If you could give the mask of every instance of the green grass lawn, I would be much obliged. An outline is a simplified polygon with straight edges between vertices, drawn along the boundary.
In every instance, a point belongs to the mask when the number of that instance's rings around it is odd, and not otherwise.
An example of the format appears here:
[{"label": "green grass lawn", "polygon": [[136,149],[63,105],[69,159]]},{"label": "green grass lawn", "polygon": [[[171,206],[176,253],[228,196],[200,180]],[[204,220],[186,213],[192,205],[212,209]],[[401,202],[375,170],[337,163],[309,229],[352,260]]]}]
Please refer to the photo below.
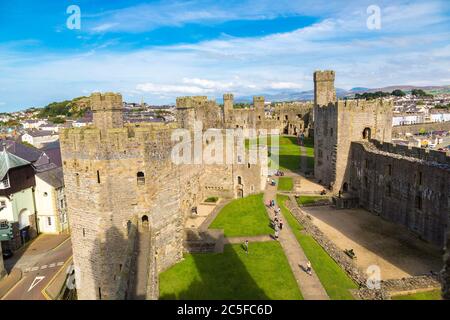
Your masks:
[{"label": "green grass lawn", "polygon": [[[278,165],[280,170],[285,170],[298,171],[300,167],[300,148],[297,142],[297,138],[289,136],[279,136],[279,141],[278,145],[279,149],[274,146],[272,148],[273,137],[267,138],[266,144],[269,148],[272,155],[278,154],[279,159],[278,163],[274,163],[274,165]],[[250,143],[248,139],[245,142],[246,147],[248,148]],[[263,138],[259,138],[259,142],[263,141]]]},{"label": "green grass lawn", "polygon": [[231,299],[235,300],[244,299],[277,299],[294,300],[303,299],[282,248],[278,242],[263,242],[259,243],[250,243],[248,256],[240,245],[225,245],[224,253],[186,254],[184,260],[160,274],[160,299],[206,299],[210,300]]},{"label": "green grass lawn", "polygon": [[322,284],[330,298],[334,300],[350,300],[354,299],[348,289],[358,289],[357,285],[351,280],[345,272],[311,236],[301,232],[304,228],[290,212],[285,206],[285,202],[289,197],[282,195],[277,195],[277,202],[281,209],[284,217],[293,231],[306,256],[310,261]]},{"label": "green grass lawn", "polygon": [[273,232],[270,226],[270,220],[267,214],[263,200],[263,194],[259,194],[257,195],[251,195],[241,199],[233,200],[222,209],[216,218],[209,227],[211,229],[224,229],[224,233],[225,237],[244,236],[254,236],[259,235],[272,234]]},{"label": "green grass lawn", "polygon": [[283,191],[292,191],[293,187],[293,179],[290,177],[280,177],[278,181],[278,190]]},{"label": "green grass lawn", "polygon": [[307,159],[307,163],[308,169],[313,170],[314,170],[314,139],[310,138],[305,138],[304,144],[306,151]]},{"label": "green grass lawn", "polygon": [[295,199],[299,205],[306,205],[316,203],[316,202],[322,200],[330,198],[326,196],[313,196],[305,195],[301,195]]},{"label": "green grass lawn", "polygon": [[442,300],[441,291],[439,290],[433,290],[431,291],[421,292],[412,294],[402,295],[392,296],[392,300]]}]

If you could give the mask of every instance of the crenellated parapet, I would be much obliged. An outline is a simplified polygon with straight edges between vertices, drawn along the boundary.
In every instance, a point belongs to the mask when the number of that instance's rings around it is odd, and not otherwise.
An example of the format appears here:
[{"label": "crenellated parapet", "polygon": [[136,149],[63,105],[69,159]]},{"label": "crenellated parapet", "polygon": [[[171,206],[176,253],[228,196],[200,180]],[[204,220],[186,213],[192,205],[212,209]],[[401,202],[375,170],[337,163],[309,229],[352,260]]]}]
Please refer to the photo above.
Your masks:
[{"label": "crenellated parapet", "polygon": [[364,145],[369,149],[374,152],[387,153],[391,155],[396,155],[400,157],[412,158],[429,162],[435,164],[444,168],[450,169],[450,157],[446,153],[434,150],[430,150],[422,148],[415,147],[403,145],[399,145],[392,143],[385,142],[381,142],[377,140],[371,140],[370,143]]},{"label": "crenellated parapet", "polygon": [[90,99],[92,111],[117,110],[122,110],[123,105],[122,96],[120,93],[107,92],[102,94],[102,93],[97,92],[91,94]]},{"label": "crenellated parapet", "polygon": [[176,107],[179,108],[193,108],[201,106],[210,103],[214,103],[215,105],[215,101],[210,100],[209,101],[207,96],[186,96],[182,97],[177,97],[176,102]]},{"label": "crenellated parapet", "polygon": [[339,111],[365,112],[387,113],[391,113],[394,105],[393,100],[388,100],[379,98],[381,99],[368,100],[362,99],[352,99],[340,100],[337,102],[337,106],[339,109]]},{"label": "crenellated parapet", "polygon": [[122,158],[127,151],[130,156],[133,154],[138,154],[142,155],[144,151],[150,147],[159,149],[164,148],[170,149],[171,145],[170,139],[172,131],[177,128],[177,124],[148,123],[150,124],[128,125],[122,128],[110,128],[103,131],[94,127],[74,128],[63,130],[60,135],[62,153],[64,158],[72,154],[78,157],[93,157],[102,160],[107,158],[114,159],[118,156]]}]

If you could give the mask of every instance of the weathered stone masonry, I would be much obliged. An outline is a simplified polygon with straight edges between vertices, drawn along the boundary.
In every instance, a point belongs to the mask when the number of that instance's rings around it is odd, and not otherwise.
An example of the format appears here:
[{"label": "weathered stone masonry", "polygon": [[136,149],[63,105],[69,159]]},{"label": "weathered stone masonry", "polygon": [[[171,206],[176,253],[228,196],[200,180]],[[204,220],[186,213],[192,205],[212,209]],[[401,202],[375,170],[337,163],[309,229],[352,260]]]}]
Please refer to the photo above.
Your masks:
[{"label": "weathered stone masonry", "polygon": [[130,229],[130,222],[138,220],[138,229],[148,225],[150,232],[150,243],[142,249],[149,251],[148,275],[138,281],[147,281],[147,298],[157,298],[157,274],[182,259],[184,222],[190,211],[208,196],[215,195],[231,198],[260,192],[263,179],[260,165],[237,164],[229,165],[175,165],[171,160],[171,152],[175,142],[171,142],[171,134],[178,126],[174,124],[155,124],[123,125],[121,111],[122,99],[120,95],[109,93],[103,95],[95,94],[91,97],[94,116],[94,127],[65,130],[60,137],[67,196],[69,220],[71,225],[74,262],[78,275],[78,299],[116,299],[130,296],[124,277],[134,270],[123,270],[130,265],[130,242],[135,241]]}]

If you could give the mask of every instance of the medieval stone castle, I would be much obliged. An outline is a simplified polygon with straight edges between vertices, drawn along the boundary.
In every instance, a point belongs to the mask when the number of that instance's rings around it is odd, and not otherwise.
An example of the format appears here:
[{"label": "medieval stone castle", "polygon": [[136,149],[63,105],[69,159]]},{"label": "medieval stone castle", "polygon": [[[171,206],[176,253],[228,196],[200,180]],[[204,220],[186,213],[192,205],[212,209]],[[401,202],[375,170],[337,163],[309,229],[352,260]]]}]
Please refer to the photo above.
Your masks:
[{"label": "medieval stone castle", "polygon": [[[315,146],[315,179],[334,191],[336,207],[361,206],[372,212],[392,221],[406,226],[431,243],[442,247],[445,242],[445,233],[448,228],[450,197],[450,161],[446,154],[390,144],[392,125],[392,102],[385,100],[337,100],[334,85],[335,74],[332,70],[314,73],[315,102],[277,104],[273,113],[267,114],[263,97],[254,97],[252,108],[233,108],[233,94],[225,94],[223,108],[204,97],[183,97],[177,99],[178,122],[170,124],[151,123],[123,124],[122,99],[118,93],[92,94],[91,105],[94,116],[93,127],[66,130],[60,135],[68,208],[72,233],[73,257],[77,275],[78,299],[158,299],[158,274],[180,260],[184,250],[185,222],[192,209],[207,197],[238,198],[264,190],[267,172],[262,165],[236,161],[231,164],[175,164],[170,160],[174,144],[170,135],[178,128],[192,129],[194,120],[202,120],[204,128],[241,128],[276,129],[285,134],[313,133]],[[206,145],[208,141],[199,142]]]}]

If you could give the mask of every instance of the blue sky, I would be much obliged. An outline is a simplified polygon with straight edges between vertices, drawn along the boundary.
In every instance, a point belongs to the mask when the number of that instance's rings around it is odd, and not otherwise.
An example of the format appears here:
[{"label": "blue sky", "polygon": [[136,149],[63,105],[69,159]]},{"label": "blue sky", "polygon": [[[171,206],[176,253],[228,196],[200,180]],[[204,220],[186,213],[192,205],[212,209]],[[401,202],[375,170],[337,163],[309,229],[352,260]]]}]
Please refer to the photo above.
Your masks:
[{"label": "blue sky", "polygon": [[[376,87],[401,84],[424,85],[450,85],[450,0],[419,1],[407,0],[385,1],[378,0],[332,1],[311,0],[287,1],[250,0],[246,1],[158,1],[28,0],[0,1],[0,111],[10,111],[89,94],[94,91],[116,91],[122,93],[125,100],[138,102],[142,99],[150,103],[173,103],[178,95],[205,95],[216,98],[227,92],[244,95],[307,90],[312,88],[312,73],[318,69],[334,69],[337,75],[336,84],[339,88]],[[81,30],[71,30],[66,27],[67,9],[71,5],[79,5],[81,12]],[[369,15],[366,8],[376,4],[381,10],[381,30],[370,30],[366,24]]]}]

